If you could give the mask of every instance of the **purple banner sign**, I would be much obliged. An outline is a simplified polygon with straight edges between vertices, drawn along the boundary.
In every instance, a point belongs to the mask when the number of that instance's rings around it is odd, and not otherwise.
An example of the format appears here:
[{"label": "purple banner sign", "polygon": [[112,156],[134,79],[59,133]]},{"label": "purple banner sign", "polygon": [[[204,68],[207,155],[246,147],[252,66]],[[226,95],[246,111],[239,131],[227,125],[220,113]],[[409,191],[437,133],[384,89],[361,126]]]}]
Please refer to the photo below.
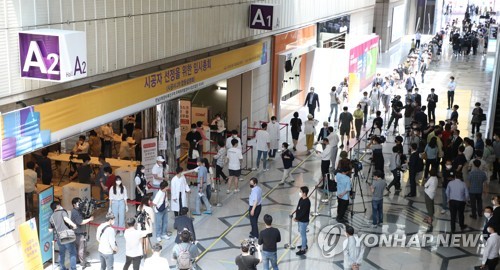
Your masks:
[{"label": "purple banner sign", "polygon": [[21,77],[28,78],[51,80],[59,81],[61,78],[60,56],[59,41],[59,37],[54,35],[44,35],[23,33],[19,33],[20,54],[21,66]]},{"label": "purple banner sign", "polygon": [[273,19],[274,5],[268,5],[250,4],[249,27],[252,29],[273,30]]}]

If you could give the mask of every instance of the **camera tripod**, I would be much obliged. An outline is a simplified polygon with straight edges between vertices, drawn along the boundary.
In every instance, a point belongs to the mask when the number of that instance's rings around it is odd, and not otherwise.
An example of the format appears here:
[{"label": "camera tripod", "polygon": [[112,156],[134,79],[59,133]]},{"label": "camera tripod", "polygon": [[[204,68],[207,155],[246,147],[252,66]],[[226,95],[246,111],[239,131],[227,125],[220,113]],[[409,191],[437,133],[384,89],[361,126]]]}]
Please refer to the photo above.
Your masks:
[{"label": "camera tripod", "polygon": [[[351,219],[355,213],[354,208],[354,202],[356,194],[357,189],[358,187],[361,195],[361,196],[363,207],[363,209],[365,210],[356,212],[357,213],[366,213],[367,209],[365,203],[364,197],[361,185],[361,179],[365,180],[365,183],[367,183],[367,179],[363,176],[361,172],[355,170],[354,175],[352,179],[352,185],[351,196],[350,196],[352,200],[351,209]],[[371,169],[371,164],[370,167],[369,172]]]}]

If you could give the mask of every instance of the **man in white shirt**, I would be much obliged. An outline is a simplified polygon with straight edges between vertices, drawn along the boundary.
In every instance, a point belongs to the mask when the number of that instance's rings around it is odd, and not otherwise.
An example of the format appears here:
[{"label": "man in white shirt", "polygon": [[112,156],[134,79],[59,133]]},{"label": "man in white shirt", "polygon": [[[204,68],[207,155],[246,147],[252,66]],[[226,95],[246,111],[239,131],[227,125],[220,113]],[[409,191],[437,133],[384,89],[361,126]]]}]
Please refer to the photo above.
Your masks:
[{"label": "man in white shirt", "polygon": [[480,268],[483,269],[494,270],[498,264],[499,259],[500,243],[500,237],[495,230],[494,226],[491,225],[487,227],[488,232],[490,235],[485,245],[482,258],[482,263]]},{"label": "man in white shirt", "polygon": [[79,139],[72,150],[73,153],[78,154],[88,154],[89,144],[86,140],[86,136],[85,135],[81,135],[80,137],[79,135]]},{"label": "man in white shirt", "polygon": [[334,131],[333,127],[328,127],[330,133],[327,137],[329,144],[331,147],[330,163],[330,167],[331,167],[333,171],[336,167],[336,161],[338,150],[338,145],[340,141],[340,138],[336,131]]},{"label": "man in white shirt", "polygon": [[277,151],[279,147],[280,131],[280,126],[275,116],[271,116],[271,122],[268,123],[267,130],[268,131],[270,138],[270,145],[269,158],[270,160],[274,160]]},{"label": "man in white shirt", "polygon": [[103,138],[103,150],[105,157],[110,158],[111,158],[112,154],[113,135],[113,131],[111,127],[111,124],[107,124],[102,126],[101,125],[101,130]]},{"label": "man in white shirt", "polygon": [[267,152],[269,151],[270,145],[270,136],[268,132],[267,131],[267,125],[266,123],[262,123],[262,129],[257,131],[256,134],[255,141],[256,139],[257,159],[256,163],[256,167],[251,170],[255,170],[259,169],[259,166],[260,162],[262,156],[263,158],[263,171],[268,171],[267,166]]},{"label": "man in white shirt", "polygon": [[363,92],[363,97],[360,99],[359,104],[360,104],[364,114],[363,121],[363,127],[366,127],[366,123],[368,116],[368,109],[370,105],[370,97],[369,99],[368,94],[365,90],[365,92]]},{"label": "man in white shirt", "polygon": [[102,269],[112,270],[114,262],[114,255],[118,250],[116,243],[115,235],[115,231],[112,227],[116,218],[112,212],[106,214],[106,221],[98,226],[96,233],[96,238],[99,243],[98,249],[100,258],[101,268]]},{"label": "man in white shirt", "polygon": [[152,246],[153,253],[151,257],[145,260],[144,265],[144,269],[161,269],[166,267],[169,263],[167,259],[160,256],[161,255],[162,247],[159,243],[157,243]]},{"label": "man in white shirt", "polygon": [[227,164],[228,162],[229,178],[227,190],[228,195],[230,192],[231,186],[234,181],[235,188],[234,191],[237,192],[239,191],[238,186],[238,178],[241,174],[241,162],[243,158],[241,150],[237,147],[238,145],[238,141],[234,138],[231,142],[232,147],[227,149],[226,160]]},{"label": "man in white shirt", "polygon": [[160,190],[156,194],[153,200],[153,207],[155,214],[155,230],[157,241],[161,243],[161,237],[167,240],[171,238],[167,235],[168,222],[168,209],[167,209],[169,205],[168,198],[167,194],[168,182],[164,181],[160,183]]},{"label": "man in white shirt", "polygon": [[226,146],[226,149],[228,149],[232,147],[232,145],[231,141],[234,139],[236,139],[238,142],[237,149],[238,147],[241,151],[242,149],[242,145],[241,140],[238,136],[238,131],[236,130],[232,130],[231,132],[231,136],[227,138],[225,146]]},{"label": "man in white shirt", "polygon": [[346,235],[347,239],[343,242],[344,250],[343,248],[344,258],[344,269],[353,269],[357,270],[360,269],[360,265],[362,261],[364,252],[364,247],[363,243],[358,242],[354,236],[354,228],[350,226],[346,226]]},{"label": "man in white shirt", "polygon": [[139,270],[143,254],[143,247],[142,249],[143,238],[147,236],[148,232],[146,230],[142,231],[140,230],[136,230],[135,225],[135,218],[128,218],[126,224],[127,222],[127,228],[125,231],[124,236],[126,244],[126,259],[125,264],[123,268],[128,270],[131,263],[133,266],[133,270]]},{"label": "man in white shirt", "polygon": [[156,164],[153,166],[152,170],[153,180],[151,184],[155,189],[153,189],[153,197],[155,196],[157,191],[160,186],[161,183],[167,179],[164,176],[163,162],[166,160],[161,156],[156,157]]},{"label": "man in white shirt", "polygon": [[331,153],[332,148],[329,144],[329,142],[328,138],[324,138],[323,141],[323,145],[325,145],[325,147],[322,152],[317,151],[317,153],[321,158],[321,172],[323,177],[325,177],[329,172],[330,163]]}]

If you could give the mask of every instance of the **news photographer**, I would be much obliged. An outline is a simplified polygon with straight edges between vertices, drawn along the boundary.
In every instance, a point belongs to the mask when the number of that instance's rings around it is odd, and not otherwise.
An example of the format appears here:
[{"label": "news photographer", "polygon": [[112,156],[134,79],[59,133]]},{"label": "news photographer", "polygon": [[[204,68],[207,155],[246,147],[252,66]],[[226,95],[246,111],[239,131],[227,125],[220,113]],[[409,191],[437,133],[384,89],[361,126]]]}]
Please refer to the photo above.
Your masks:
[{"label": "news photographer", "polygon": [[126,224],[127,222],[127,228],[125,231],[124,236],[126,244],[126,260],[124,265],[123,270],[128,270],[131,263],[133,266],[133,270],[139,270],[141,261],[144,254],[142,244],[144,238],[148,235],[148,231],[138,230],[135,227],[137,221],[133,218],[128,218]]},{"label": "news photographer", "polygon": [[[66,270],[65,263],[65,258],[66,250],[68,250],[70,257],[70,266],[71,270],[76,270],[76,258],[75,235],[72,229],[76,229],[77,225],[72,222],[68,215],[67,211],[63,209],[59,201],[53,201],[50,206],[53,211],[53,213],[49,219],[50,223],[50,230],[54,230],[55,235],[59,248],[59,265],[61,270]],[[68,225],[72,227],[70,229]]]},{"label": "news photographer", "polygon": [[[384,158],[382,150],[383,150],[383,145],[382,145],[385,141],[385,137],[381,136],[373,136],[372,135],[370,143],[366,147],[372,150],[372,163],[374,167],[375,170],[378,170],[382,172],[384,171]],[[384,175],[381,177],[384,178]]]},{"label": "news photographer", "polygon": [[[244,239],[241,244],[241,254],[235,258],[235,262],[238,267],[238,270],[257,270],[257,266],[262,260],[262,255],[260,251],[259,246],[255,244],[255,240],[251,239]],[[256,253],[257,257],[254,256]]]},{"label": "news photographer", "polygon": [[83,269],[90,266],[90,262],[89,264],[86,260],[86,250],[85,252],[87,237],[86,224],[94,220],[94,216],[85,216],[85,213],[82,212],[83,208],[82,201],[80,197],[76,197],[72,199],[73,210],[72,208],[71,213],[71,221],[78,226],[74,230],[76,237],[75,241],[77,253],[77,263],[80,263]]},{"label": "news photographer", "polygon": [[137,222],[140,227],[140,230],[148,232],[147,233],[146,237],[143,238],[143,251],[146,257],[150,246],[150,239],[153,235],[154,221],[155,223],[154,217],[155,219],[154,210],[150,206],[152,202],[150,197],[147,195],[141,199],[141,203],[137,209],[138,213],[136,214],[136,218]]},{"label": "news photographer", "polygon": [[391,115],[387,126],[387,130],[389,130],[392,123],[394,120],[394,128],[393,133],[396,133],[398,125],[399,119],[403,117],[402,116],[401,110],[403,109],[403,104],[401,101],[401,96],[397,94],[391,102]]},{"label": "news photographer", "polygon": [[198,249],[192,238],[191,233],[187,230],[183,230],[180,235],[181,243],[176,244],[173,248],[172,253],[172,257],[176,262],[176,269],[182,270],[186,270],[197,269],[195,262],[195,260],[198,255]]}]

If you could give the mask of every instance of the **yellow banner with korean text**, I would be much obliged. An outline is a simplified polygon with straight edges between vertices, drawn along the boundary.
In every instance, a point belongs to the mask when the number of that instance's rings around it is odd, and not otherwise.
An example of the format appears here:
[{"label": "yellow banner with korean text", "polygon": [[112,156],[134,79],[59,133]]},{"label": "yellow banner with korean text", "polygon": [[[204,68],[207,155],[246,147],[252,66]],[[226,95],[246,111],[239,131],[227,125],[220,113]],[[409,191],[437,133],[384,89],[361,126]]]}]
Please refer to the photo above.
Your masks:
[{"label": "yellow banner with korean text", "polygon": [[186,63],[163,70],[72,96],[6,113],[1,115],[2,131],[2,159],[5,160],[31,152],[50,144],[75,135],[103,124],[181,96],[214,83],[218,80],[229,78],[258,67],[267,63],[269,46],[267,42],[258,42],[258,43],[209,57]]},{"label": "yellow banner with korean text", "polygon": [[187,63],[164,70],[104,87],[99,89],[54,101],[34,106],[35,111],[40,113],[40,129],[54,132],[62,129],[135,104],[139,102],[163,95],[181,88],[201,82],[207,79],[256,61],[262,61],[263,51],[263,42],[210,57]]},{"label": "yellow banner with korean text", "polygon": [[38,270],[43,269],[42,259],[39,241],[37,231],[36,222],[34,218],[33,218],[19,225],[19,232],[21,245],[21,249],[23,254],[24,262],[24,269],[31,270]]}]

